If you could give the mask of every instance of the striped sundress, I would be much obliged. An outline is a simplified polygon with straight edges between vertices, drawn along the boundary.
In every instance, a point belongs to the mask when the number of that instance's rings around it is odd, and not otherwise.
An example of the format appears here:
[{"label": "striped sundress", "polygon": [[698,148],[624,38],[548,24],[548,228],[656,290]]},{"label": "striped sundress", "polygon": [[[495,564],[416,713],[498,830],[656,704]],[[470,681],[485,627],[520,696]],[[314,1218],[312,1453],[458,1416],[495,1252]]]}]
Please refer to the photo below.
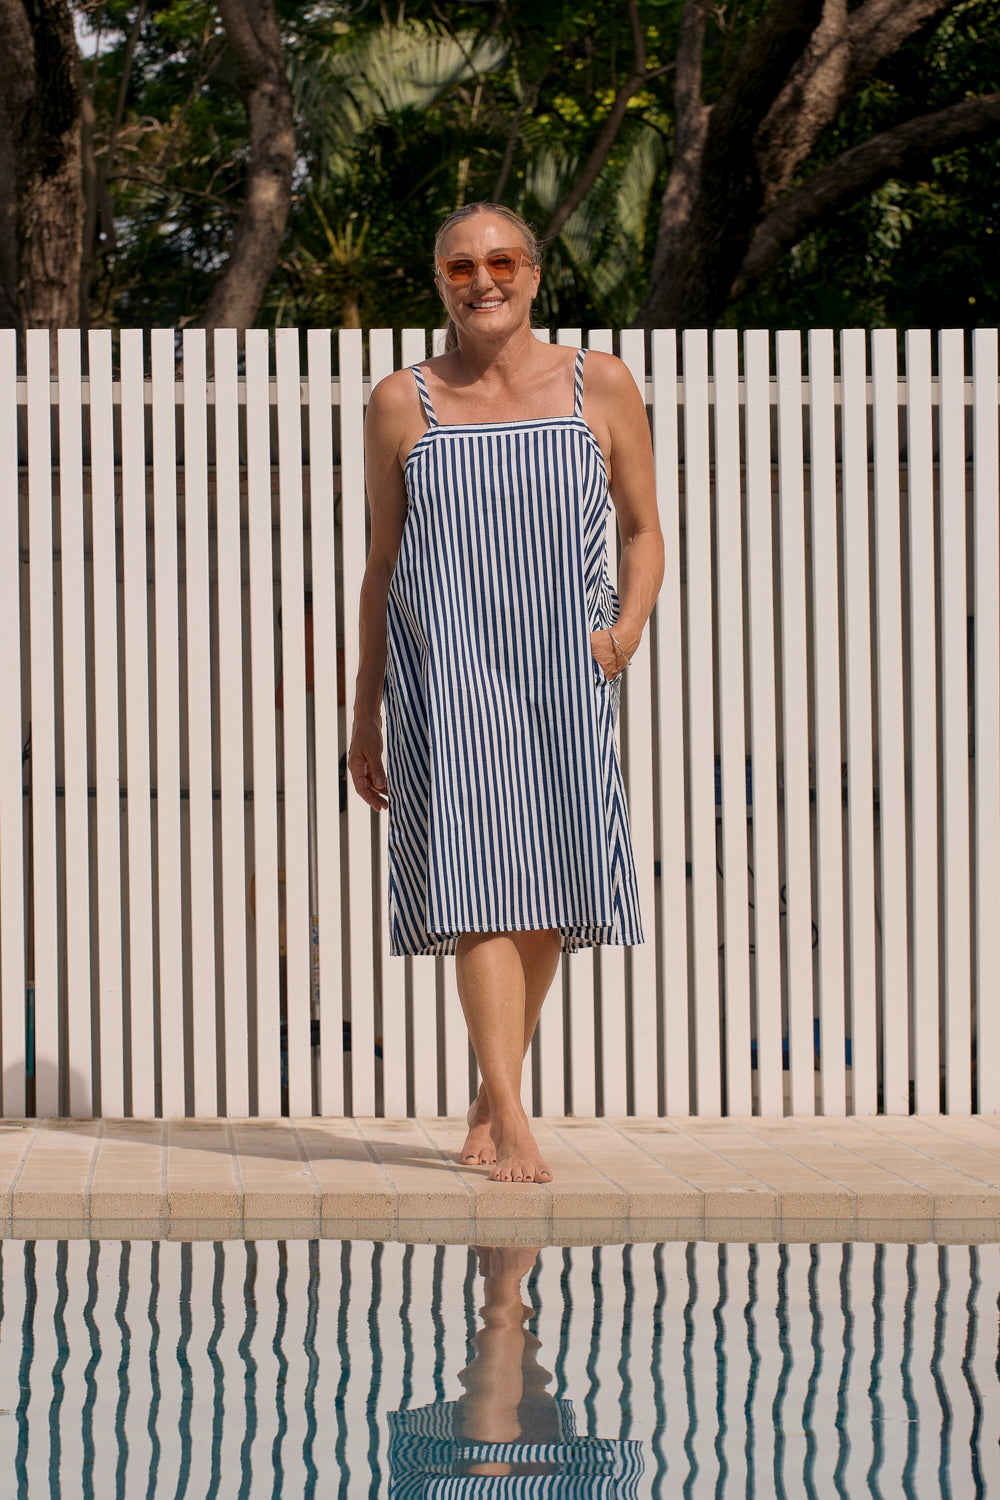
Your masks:
[{"label": "striped sundress", "polygon": [[[636,1500],[644,1466],[640,1441],[578,1436],[571,1402],[543,1395],[538,1405],[556,1429],[546,1439],[486,1442],[455,1435],[456,1403],[437,1402],[434,1406],[388,1412],[389,1500]],[[479,1472],[485,1465],[502,1466],[509,1472],[490,1475]]]},{"label": "striped sundress", "polygon": [[608,479],[602,453],[582,414],[583,350],[575,363],[575,408],[570,416],[509,422],[450,425],[438,423],[420,366],[412,367],[429,425],[405,461],[406,520],[388,597],[388,649],[384,696],[389,815],[389,911],[392,954],[453,954],[460,933],[559,928],[565,952],[599,943],[632,944],[643,941],[623,784],[615,737],[621,679],[609,681],[590,651],[590,632],[614,625],[620,606],[607,569]]}]

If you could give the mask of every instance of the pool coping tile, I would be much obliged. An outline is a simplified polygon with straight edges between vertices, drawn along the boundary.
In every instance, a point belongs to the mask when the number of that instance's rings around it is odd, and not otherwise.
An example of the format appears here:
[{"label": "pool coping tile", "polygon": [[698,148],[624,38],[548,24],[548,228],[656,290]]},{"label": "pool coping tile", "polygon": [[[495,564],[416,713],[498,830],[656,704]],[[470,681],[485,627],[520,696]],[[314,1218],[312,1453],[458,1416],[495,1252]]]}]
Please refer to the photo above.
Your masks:
[{"label": "pool coping tile", "polygon": [[385,1238],[463,1243],[489,1237],[504,1243],[570,1243],[582,1232],[590,1243],[660,1238],[870,1239],[1000,1242],[1000,1117],[914,1116],[773,1118],[675,1117],[668,1119],[543,1118],[535,1123],[536,1138],[555,1175],[551,1184],[490,1183],[488,1169],[458,1162],[465,1120],[364,1118],[35,1120],[0,1122],[0,1236],[25,1238],[28,1227],[113,1238],[124,1224],[139,1237],[271,1237],[275,1234]]}]

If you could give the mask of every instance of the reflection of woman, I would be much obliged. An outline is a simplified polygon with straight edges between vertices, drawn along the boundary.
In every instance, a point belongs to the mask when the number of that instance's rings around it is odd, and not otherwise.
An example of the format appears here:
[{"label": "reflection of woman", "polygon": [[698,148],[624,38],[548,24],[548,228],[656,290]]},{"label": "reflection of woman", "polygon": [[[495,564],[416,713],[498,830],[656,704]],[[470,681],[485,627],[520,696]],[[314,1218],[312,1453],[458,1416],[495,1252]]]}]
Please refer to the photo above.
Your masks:
[{"label": "reflection of woman", "polygon": [[485,1500],[489,1497],[551,1498],[587,1495],[588,1500],[618,1500],[633,1496],[642,1470],[641,1447],[638,1442],[576,1437],[572,1405],[551,1395],[546,1388],[552,1376],[536,1362],[540,1343],[525,1325],[533,1310],[523,1302],[520,1283],[536,1263],[537,1250],[483,1247],[477,1251],[484,1287],[481,1330],[473,1340],[474,1357],[459,1377],[465,1393],[455,1402],[389,1414],[390,1500]]},{"label": "reflection of woman", "polygon": [[[644,403],[626,366],[611,356],[543,344],[531,333],[530,310],[539,285],[539,249],[525,221],[498,205],[472,204],[445,221],[435,245],[437,287],[450,317],[450,350],[387,378],[372,393],[366,424],[366,467],[371,516],[371,546],[361,593],[359,668],[349,766],[357,792],[375,809],[389,808],[389,905],[391,948],[395,954],[456,954],[458,990],[484,1084],[472,1106],[462,1161],[492,1165],[496,1180],[548,1181],[551,1175],[532,1136],[520,1095],[522,1061],[563,950],[643,940],[615,732],[621,674],[638,645],[662,576],[662,542],[656,514],[650,438]],[[623,541],[619,599],[608,574],[605,538],[610,495]],[[379,709],[384,685],[388,782],[383,764]]]}]

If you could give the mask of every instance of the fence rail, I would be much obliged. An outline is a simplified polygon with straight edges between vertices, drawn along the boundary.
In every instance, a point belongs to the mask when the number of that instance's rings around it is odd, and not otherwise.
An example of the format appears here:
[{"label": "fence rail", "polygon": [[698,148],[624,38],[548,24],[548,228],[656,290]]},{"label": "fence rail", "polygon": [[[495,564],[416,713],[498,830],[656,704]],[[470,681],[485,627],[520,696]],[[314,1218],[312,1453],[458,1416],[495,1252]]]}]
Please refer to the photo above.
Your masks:
[{"label": "fence rail", "polygon": [[[366,535],[361,434],[371,384],[428,349],[422,330],[219,333],[29,333],[21,372],[13,334],[0,333],[0,1099],[3,1114],[460,1114],[476,1081],[449,960],[390,958],[385,916],[386,829],[346,788],[343,766]],[[909,331],[653,333],[596,331],[585,342],[619,352],[647,397],[666,550],[664,589],[624,691],[620,736],[648,943],[631,951],[600,949],[566,958],[529,1062],[536,1111],[619,1114],[997,1111],[1000,1107],[1000,570],[997,331]]]}]

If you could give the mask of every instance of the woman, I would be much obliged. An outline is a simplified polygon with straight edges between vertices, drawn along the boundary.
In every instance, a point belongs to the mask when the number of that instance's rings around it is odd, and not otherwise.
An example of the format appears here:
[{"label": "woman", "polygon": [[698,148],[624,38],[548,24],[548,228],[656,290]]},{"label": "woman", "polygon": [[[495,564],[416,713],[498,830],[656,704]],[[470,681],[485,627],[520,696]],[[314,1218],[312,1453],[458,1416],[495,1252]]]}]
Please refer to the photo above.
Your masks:
[{"label": "woman", "polygon": [[427,1496],[474,1497],[478,1500],[513,1496],[548,1497],[636,1497],[643,1470],[642,1445],[639,1441],[579,1434],[572,1401],[548,1390],[553,1377],[539,1362],[541,1344],[529,1325],[538,1310],[525,1300],[522,1283],[537,1266],[538,1250],[510,1247],[474,1247],[484,1293],[480,1327],[471,1342],[471,1359],[457,1377],[464,1393],[455,1402],[439,1400],[432,1405],[388,1412],[389,1500],[419,1500]]},{"label": "woman", "polygon": [[[614,737],[621,675],[639,644],[663,574],[650,439],[644,403],[626,367],[614,357],[542,344],[532,334],[530,316],[540,277],[540,251],[525,221],[497,204],[471,204],[445,220],[435,244],[436,284],[450,320],[447,353],[385,378],[372,392],[364,432],[372,540],[360,600],[360,655],[349,766],[355,788],[372,809],[389,809],[389,911],[393,954],[456,954],[458,990],[483,1083],[470,1109],[462,1163],[490,1165],[492,1181],[550,1182],[521,1101],[521,1065],[564,948],[642,941],[626,811]],[[622,543],[620,602],[608,578],[605,542],[609,475]],[[388,785],[379,723],[385,690]]]}]

